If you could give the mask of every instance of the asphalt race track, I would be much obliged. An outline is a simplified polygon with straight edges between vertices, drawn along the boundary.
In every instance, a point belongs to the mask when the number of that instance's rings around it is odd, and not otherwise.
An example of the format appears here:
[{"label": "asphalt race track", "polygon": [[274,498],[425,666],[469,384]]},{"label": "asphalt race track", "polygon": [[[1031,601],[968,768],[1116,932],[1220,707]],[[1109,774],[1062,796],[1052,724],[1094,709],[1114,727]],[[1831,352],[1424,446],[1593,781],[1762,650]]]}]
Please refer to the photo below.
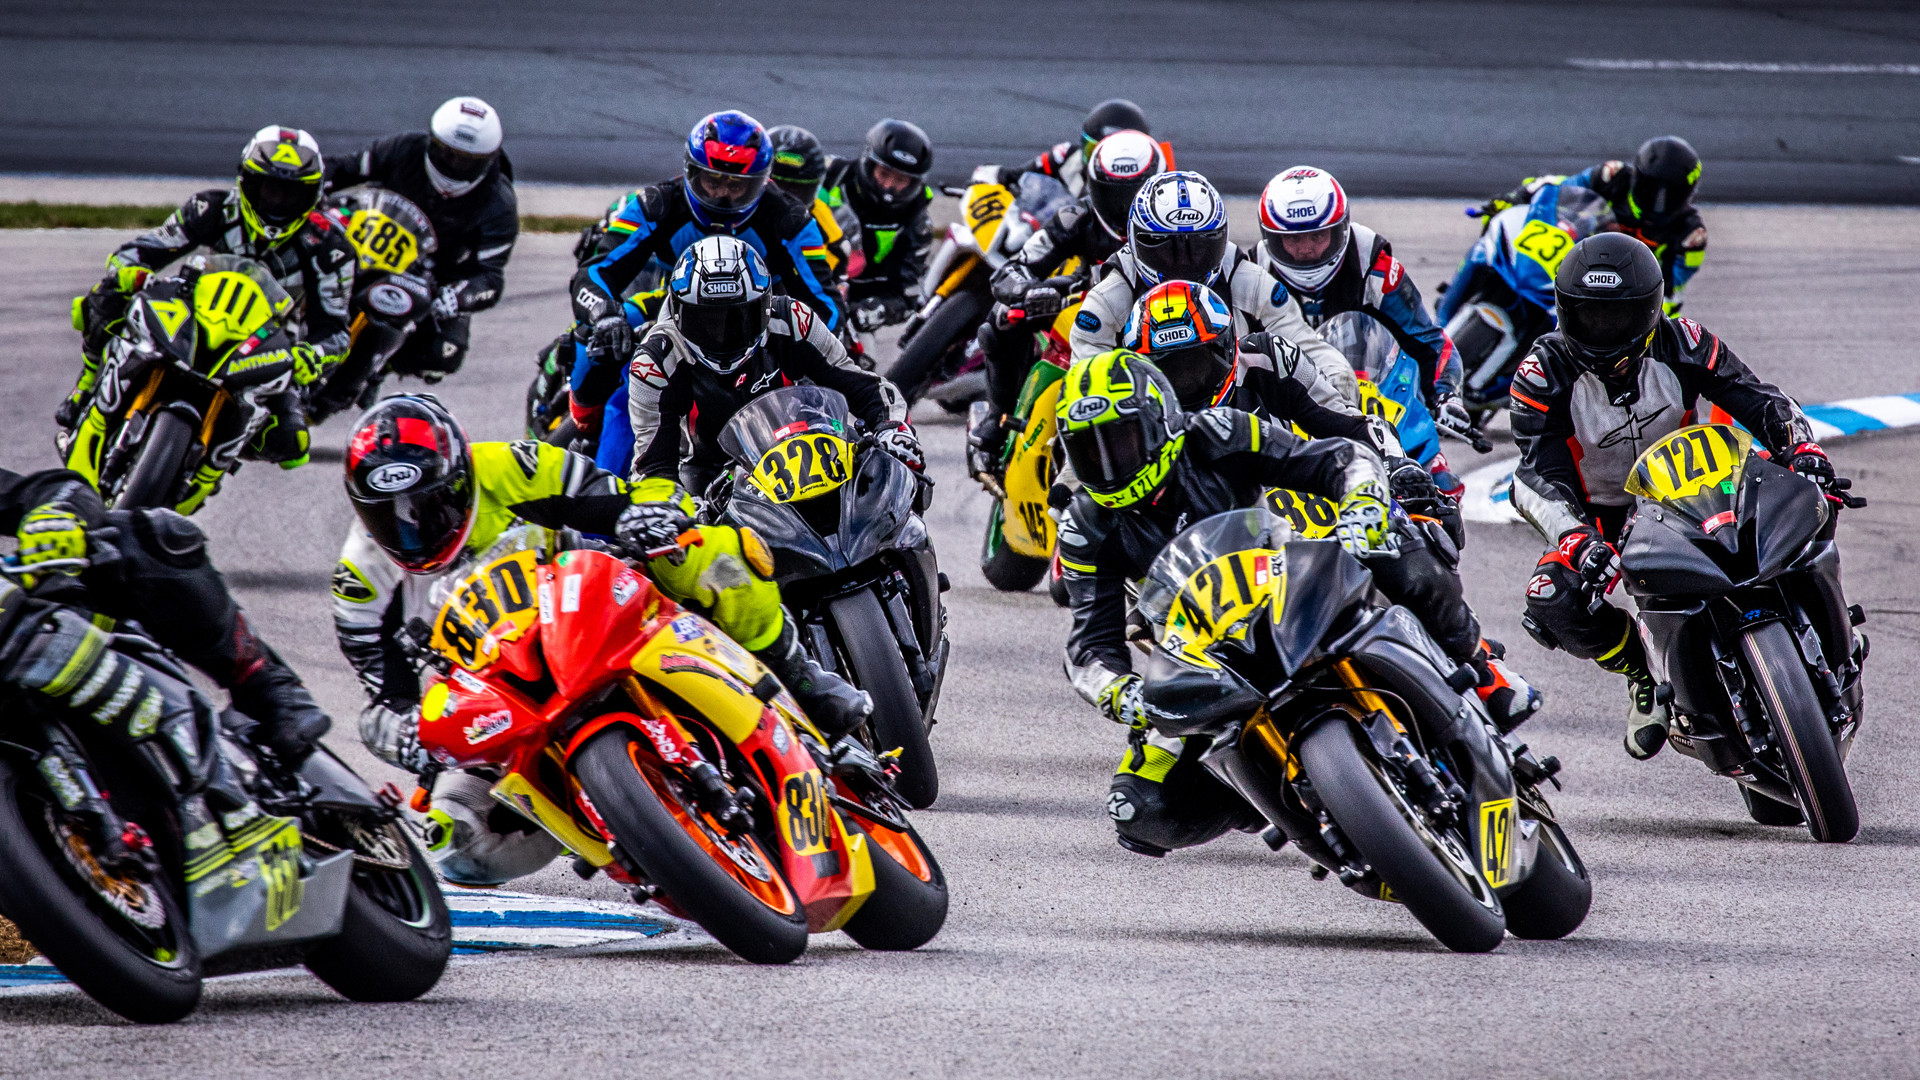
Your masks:
[{"label": "asphalt race track", "polygon": [[[1671,753],[1638,765],[1619,749],[1622,684],[1583,663],[1537,650],[1518,627],[1521,588],[1541,545],[1521,527],[1477,526],[1464,560],[1469,593],[1487,625],[1551,699],[1527,736],[1567,765],[1557,805],[1597,884],[1591,918],[1565,942],[1509,942],[1487,957],[1446,954],[1403,911],[1309,879],[1304,858],[1237,834],[1156,862],[1117,848],[1102,805],[1122,734],[1073,697],[1058,668],[1067,617],[1044,597],[990,591],[972,564],[986,503],[962,476],[959,426],[928,421],[937,541],[955,585],[949,596],[956,663],[933,738],[944,772],[942,801],[916,819],[947,870],[955,900],[945,931],[916,955],[867,954],[835,934],[787,969],[753,969],[712,945],[554,953],[460,964],[420,1003],[349,1005],[306,976],[214,981],[197,1016],[167,1030],[135,1030],[71,991],[0,993],[0,1073],[10,1077],[231,1075],[900,1076],[1895,1077],[1920,1070],[1920,913],[1912,900],[1920,815],[1906,787],[1919,772],[1920,588],[1909,524],[1920,501],[1912,438],[1895,435],[1843,445],[1833,455],[1872,503],[1841,529],[1851,598],[1870,611],[1869,713],[1851,761],[1865,826],[1854,844],[1821,848],[1800,831],[1750,824],[1730,783]],[[1919,389],[1911,360],[1920,289],[1920,216],[1907,210],[1712,209],[1714,252],[1688,307],[1760,370],[1806,401]],[[359,691],[333,646],[326,596],[329,568],[350,517],[334,458],[292,473],[250,464],[198,519],[255,623],[304,671],[339,719],[332,743],[377,781],[394,775],[361,751],[352,727]],[[0,465],[17,470],[52,464],[50,411],[74,371],[66,300],[94,279],[115,234],[0,232],[0,424]],[[523,239],[501,306],[476,320],[474,357],[440,392],[481,438],[513,437],[534,349],[564,324],[568,236]],[[1391,235],[1423,286],[1444,275],[1473,234],[1454,203],[1360,201],[1356,214]],[[621,892],[554,867],[514,888],[615,901]],[[345,424],[336,422],[316,442],[337,446]]]},{"label": "asphalt race track", "polygon": [[209,0],[189,6],[84,0],[6,0],[0,21],[0,172],[224,175],[247,134],[269,122],[309,128],[332,153],[393,130],[422,127],[432,107],[455,93],[479,93],[501,110],[521,179],[599,183],[644,182],[672,169],[691,123],[715,107],[742,107],[766,122],[809,125],[837,153],[853,149],[872,120],[888,113],[921,122],[937,144],[937,176],[955,182],[980,161],[1013,162],[1072,135],[1089,105],[1115,94],[1137,98],[1185,163],[1235,191],[1255,192],[1280,165],[1310,163],[1331,169],[1359,195],[1485,195],[1545,169],[1568,171],[1628,153],[1650,134],[1684,133],[1707,160],[1701,191],[1707,199],[1904,203],[1920,193],[1920,169],[1899,159],[1920,153],[1910,120],[1920,108],[1920,10],[1893,3],[1712,4],[1328,2],[1262,5],[1221,0],[1101,0],[1050,6],[1008,0],[781,3],[776,0],[634,5],[605,1],[530,5],[501,0],[422,0],[406,4]]}]

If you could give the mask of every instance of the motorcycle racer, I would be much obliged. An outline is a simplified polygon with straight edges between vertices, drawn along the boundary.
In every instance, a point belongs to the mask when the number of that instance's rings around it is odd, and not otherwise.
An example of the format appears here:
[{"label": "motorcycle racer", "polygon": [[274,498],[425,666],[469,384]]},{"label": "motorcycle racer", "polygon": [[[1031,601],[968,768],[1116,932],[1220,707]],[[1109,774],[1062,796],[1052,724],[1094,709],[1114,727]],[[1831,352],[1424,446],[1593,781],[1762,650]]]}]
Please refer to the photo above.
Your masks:
[{"label": "motorcycle racer", "polygon": [[[822,729],[838,734],[858,726],[871,710],[871,698],[809,660],[780,604],[770,553],[750,530],[691,524],[692,501],[669,480],[628,484],[576,454],[538,442],[469,443],[459,422],[431,396],[407,395],[385,398],[357,421],[346,455],[346,486],[358,516],[334,572],[332,598],[339,647],[360,678],[370,703],[360,717],[361,739],[382,759],[420,774],[431,769],[417,742],[419,677],[412,658],[396,641],[414,618],[432,618],[426,602],[433,584],[459,567],[461,557],[483,551],[518,520],[613,536],[634,557],[672,545],[690,528],[698,538],[682,550],[647,560],[647,573],[667,595],[698,608],[770,668]],[[557,842],[511,813],[494,813],[488,777],[457,771],[441,774],[434,784],[428,830],[430,853],[448,881],[490,886],[532,872],[560,853]]]},{"label": "motorcycle racer", "polygon": [[1511,425],[1522,454],[1514,475],[1511,504],[1551,544],[1527,584],[1525,627],[1544,647],[1561,649],[1628,678],[1630,699],[1625,744],[1628,754],[1641,760],[1657,753],[1666,741],[1666,707],[1656,703],[1654,682],[1632,617],[1606,602],[1589,611],[1590,600],[1611,587],[1621,573],[1617,550],[1634,501],[1623,486],[1641,451],[1692,422],[1701,398],[1726,410],[1770,450],[1775,460],[1827,487],[1836,474],[1795,401],[1758,377],[1720,339],[1691,319],[1662,315],[1663,268],[1645,243],[1624,234],[1603,234],[1580,241],[1560,264],[1554,283],[1559,329],[1542,336],[1517,369],[1511,393]]},{"label": "motorcycle racer", "polygon": [[1299,305],[1283,285],[1228,240],[1225,202],[1211,183],[1197,173],[1176,170],[1149,178],[1135,197],[1128,216],[1128,243],[1104,263],[1101,279],[1086,293],[1069,340],[1076,361],[1096,355],[1115,347],[1130,312],[1139,297],[1163,281],[1186,280],[1211,287],[1232,306],[1236,337],[1259,329],[1294,343],[1326,379],[1315,385],[1325,404],[1337,397],[1357,405],[1358,387],[1349,361],[1307,325]]},{"label": "motorcycle racer", "polygon": [[[244,149],[235,188],[205,190],[191,197],[160,226],[129,241],[108,258],[108,276],[73,303],[74,326],[83,334],[83,369],[74,389],[56,410],[56,422],[71,433],[87,418],[100,373],[103,352],[124,320],[131,299],[153,274],[193,251],[242,256],[259,265],[295,302],[282,323],[299,353],[294,369],[295,386],[309,386],[345,357],[351,340],[347,319],[357,257],[340,216],[318,208],[324,165],[316,140],[303,130],[271,126],[256,131]],[[271,457],[291,469],[306,461],[306,431],[297,391],[264,398],[285,440],[277,440]]]},{"label": "motorcycle racer", "polygon": [[438,244],[434,275],[438,287],[430,333],[413,333],[391,360],[395,370],[434,383],[459,370],[469,349],[472,314],[495,306],[502,295],[505,268],[517,241],[519,221],[511,162],[502,150],[503,132],[497,111],[477,97],[456,97],[441,104],[432,115],[428,132],[401,133],[374,140],[357,154],[330,163],[326,178],[334,190],[369,183],[399,193],[420,208],[432,224]]},{"label": "motorcycle racer", "polygon": [[1060,143],[1039,155],[1028,164],[1018,167],[1001,167],[994,172],[997,183],[1016,188],[1021,174],[1031,172],[1057,178],[1076,198],[1084,193],[1088,182],[1086,167],[1096,144],[1114,134],[1128,129],[1150,135],[1151,130],[1144,111],[1137,104],[1125,99],[1115,98],[1102,101],[1090,110],[1083,123],[1078,140]]},{"label": "motorcycle racer", "polygon": [[[849,238],[835,209],[822,196],[821,189],[827,173],[828,159],[818,138],[809,130],[793,125],[782,125],[767,129],[767,137],[775,153],[770,178],[773,184],[807,207],[824,240],[824,252],[812,258],[816,275],[836,291],[836,296],[845,303],[845,279],[850,270]],[[843,207],[845,213],[852,218],[852,209]]]},{"label": "motorcycle racer", "polygon": [[857,159],[829,158],[819,198],[833,211],[850,213],[863,253],[857,267],[849,263],[847,275],[849,319],[863,333],[902,322],[913,314],[932,236],[932,223],[928,212],[933,193],[924,180],[932,165],[933,151],[926,133],[914,124],[886,117],[869,129],[862,155]]},{"label": "motorcycle racer", "polygon": [[621,303],[622,291],[653,261],[671,267],[688,247],[705,236],[730,235],[753,247],[791,297],[809,306],[831,332],[841,323],[841,308],[829,285],[816,275],[815,263],[826,256],[825,240],[807,208],[780,190],[766,191],[775,155],[765,131],[750,115],[730,110],[707,115],[690,131],[682,176],[652,185],[630,196],[609,223],[609,237],[624,236],[608,253],[576,272],[570,287],[575,319],[576,358],[571,380],[573,417],[581,430],[598,434],[597,462],[606,470],[624,473],[631,463],[633,445],[624,380],[618,376],[631,356],[634,328],[647,322],[639,308]]},{"label": "motorcycle racer", "polygon": [[839,391],[881,445],[917,470],[924,469],[924,457],[908,423],[906,401],[888,379],[855,366],[840,341],[803,302],[772,293],[772,278],[757,252],[737,237],[719,236],[700,239],[683,253],[671,273],[662,311],[637,347],[627,371],[627,397],[636,450],[629,474],[637,481],[677,479],[686,490],[700,492],[728,465],[717,439],[740,406],[767,390],[804,380]]}]

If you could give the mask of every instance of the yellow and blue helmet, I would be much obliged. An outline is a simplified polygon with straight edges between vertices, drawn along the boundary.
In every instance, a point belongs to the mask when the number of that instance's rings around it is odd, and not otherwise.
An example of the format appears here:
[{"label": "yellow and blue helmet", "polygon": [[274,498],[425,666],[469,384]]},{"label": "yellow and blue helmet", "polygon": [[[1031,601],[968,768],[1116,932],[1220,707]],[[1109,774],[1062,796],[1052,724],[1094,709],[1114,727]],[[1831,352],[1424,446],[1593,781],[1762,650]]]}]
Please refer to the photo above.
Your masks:
[{"label": "yellow and blue helmet", "polygon": [[1079,481],[1096,503],[1114,509],[1128,508],[1155,494],[1166,483],[1183,443],[1183,416],[1176,393],[1164,374],[1143,356],[1126,349],[1117,349],[1076,362],[1066,375],[1055,413],[1059,438]]}]

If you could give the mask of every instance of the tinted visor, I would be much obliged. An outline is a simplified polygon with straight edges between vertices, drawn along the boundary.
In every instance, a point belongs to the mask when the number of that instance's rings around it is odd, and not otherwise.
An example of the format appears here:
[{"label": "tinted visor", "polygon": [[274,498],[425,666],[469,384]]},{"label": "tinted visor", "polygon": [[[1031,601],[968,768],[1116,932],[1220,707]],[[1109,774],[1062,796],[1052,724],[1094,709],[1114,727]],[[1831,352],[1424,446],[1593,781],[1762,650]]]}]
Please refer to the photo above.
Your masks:
[{"label": "tinted visor", "polygon": [[1184,280],[1205,284],[1217,270],[1226,252],[1228,241],[1226,230],[1222,228],[1208,232],[1172,233],[1136,232],[1132,241],[1135,256],[1141,264],[1158,274],[1164,280]]},{"label": "tinted visor", "polygon": [[1068,457],[1080,482],[1091,491],[1106,494],[1123,490],[1149,464],[1150,454],[1144,421],[1137,416],[1126,416],[1087,428],[1066,432],[1062,439]]},{"label": "tinted visor", "polygon": [[691,193],[705,206],[716,211],[731,211],[744,209],[753,205],[760,197],[768,181],[767,173],[751,174],[723,173],[689,162],[686,168],[686,177]]},{"label": "tinted visor", "polygon": [[1684,181],[1672,181],[1640,173],[1635,179],[1632,190],[1634,206],[1642,214],[1650,216],[1670,215],[1683,209],[1689,204],[1694,186]]},{"label": "tinted visor", "polygon": [[1300,269],[1315,269],[1344,253],[1351,223],[1343,219],[1337,224],[1324,229],[1305,232],[1267,232],[1264,241],[1268,254],[1279,264]]},{"label": "tinted visor", "polygon": [[1195,411],[1212,406],[1233,369],[1233,359],[1221,344],[1207,344],[1148,354],[1149,358],[1167,377],[1173,386],[1182,410]]},{"label": "tinted visor", "polygon": [[309,182],[244,171],[241,175],[239,184],[242,195],[257,217],[268,225],[286,225],[310,211],[316,204],[321,185],[318,176]]},{"label": "tinted visor", "polygon": [[1114,181],[1089,178],[1087,189],[1090,205],[1103,227],[1116,238],[1124,238],[1126,234],[1126,221],[1132,201],[1146,179],[1145,175],[1128,181]]},{"label": "tinted visor", "polygon": [[1561,296],[1558,303],[1561,328],[1565,336],[1586,349],[1603,353],[1621,349],[1642,339],[1652,330],[1659,315],[1661,304],[1658,292],[1649,296],[1629,298],[1580,298]]},{"label": "tinted visor", "polygon": [[703,306],[681,305],[677,313],[677,321],[683,336],[710,359],[718,361],[729,361],[741,355],[758,343],[767,331],[769,320],[769,304],[764,298],[747,304],[720,306],[709,305]]},{"label": "tinted visor", "polygon": [[774,181],[776,186],[800,201],[803,205],[810,206],[817,198],[822,183],[818,177],[810,180],[790,179],[782,179],[775,176]]},{"label": "tinted visor", "polygon": [[492,164],[496,154],[474,154],[448,145],[437,139],[430,139],[427,155],[435,169],[448,179],[460,182],[467,182],[480,178]]},{"label": "tinted visor", "polygon": [[437,484],[425,490],[370,499],[357,496],[353,498],[358,516],[370,535],[403,569],[417,574],[443,568],[457,556],[467,537],[473,513],[474,499],[469,478],[464,474],[454,481]]}]

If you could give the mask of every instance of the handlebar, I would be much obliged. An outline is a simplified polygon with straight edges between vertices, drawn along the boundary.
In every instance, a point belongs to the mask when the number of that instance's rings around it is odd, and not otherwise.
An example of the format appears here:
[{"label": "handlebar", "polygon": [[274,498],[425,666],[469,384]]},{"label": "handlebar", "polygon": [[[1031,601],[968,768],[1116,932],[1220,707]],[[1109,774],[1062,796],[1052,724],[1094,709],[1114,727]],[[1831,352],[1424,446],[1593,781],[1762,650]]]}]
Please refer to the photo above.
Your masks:
[{"label": "handlebar", "polygon": [[939,189],[940,193],[949,197],[959,198],[965,195],[967,188],[963,186],[949,185],[940,185]]}]

